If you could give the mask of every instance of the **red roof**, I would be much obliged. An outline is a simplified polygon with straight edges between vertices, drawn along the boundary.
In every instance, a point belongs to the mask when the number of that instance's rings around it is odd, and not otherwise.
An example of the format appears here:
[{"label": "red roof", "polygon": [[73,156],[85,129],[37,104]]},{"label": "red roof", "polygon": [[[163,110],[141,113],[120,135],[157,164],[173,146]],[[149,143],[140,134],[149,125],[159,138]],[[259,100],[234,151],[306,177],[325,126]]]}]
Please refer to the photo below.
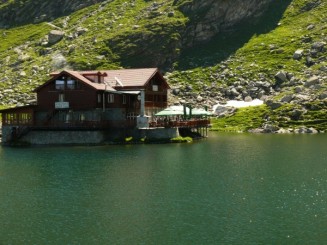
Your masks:
[{"label": "red roof", "polygon": [[[124,88],[133,87],[143,87],[158,73],[161,77],[164,81],[164,79],[157,68],[141,68],[137,69],[130,69],[112,70],[90,71],[73,71],[65,70],[61,72],[57,72],[50,74],[54,77],[43,85],[36,89],[37,90],[42,87],[46,84],[56,79],[60,75],[64,73],[68,74],[98,90],[105,90],[115,91],[114,87],[115,88],[120,90]],[[86,78],[88,75],[93,76],[99,73],[99,72],[104,75],[104,83],[99,83],[93,82]],[[169,87],[168,83],[167,85],[168,89]]]},{"label": "red roof", "polygon": [[105,90],[114,91],[116,90],[111,87],[106,85],[107,84],[101,83],[96,83],[91,81],[82,75],[81,76],[80,72],[74,71],[65,71],[69,74],[81,81],[89,85],[97,90]]},{"label": "red roof", "polygon": [[[113,87],[141,87],[146,85],[157,72],[159,72],[157,68],[141,68],[137,69],[132,69],[110,70],[102,70],[99,72],[104,73],[108,76],[104,76],[104,81]],[[82,75],[95,74],[100,71],[80,71],[78,72]]]}]

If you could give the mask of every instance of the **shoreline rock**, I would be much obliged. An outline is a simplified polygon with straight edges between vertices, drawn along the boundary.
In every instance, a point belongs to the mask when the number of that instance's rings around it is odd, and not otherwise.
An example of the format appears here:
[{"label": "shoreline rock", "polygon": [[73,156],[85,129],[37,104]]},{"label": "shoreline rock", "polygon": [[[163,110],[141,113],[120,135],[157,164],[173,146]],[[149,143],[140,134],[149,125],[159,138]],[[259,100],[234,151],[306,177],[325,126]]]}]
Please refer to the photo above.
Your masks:
[{"label": "shoreline rock", "polygon": [[324,131],[320,132],[316,129],[311,127],[309,128],[302,126],[298,128],[294,129],[290,128],[280,128],[276,126],[269,125],[265,125],[265,126],[261,128],[257,128],[248,130],[249,133],[257,133],[255,134],[261,133],[280,134],[314,134],[325,133],[323,132]]}]

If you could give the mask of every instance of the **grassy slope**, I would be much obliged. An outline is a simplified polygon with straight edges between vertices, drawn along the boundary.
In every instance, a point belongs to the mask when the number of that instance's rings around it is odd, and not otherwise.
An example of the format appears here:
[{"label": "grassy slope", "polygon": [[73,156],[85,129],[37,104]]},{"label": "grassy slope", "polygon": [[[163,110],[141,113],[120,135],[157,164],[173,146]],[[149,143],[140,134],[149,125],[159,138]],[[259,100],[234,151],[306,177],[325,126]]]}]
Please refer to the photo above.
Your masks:
[{"label": "grassy slope", "polygon": [[[116,0],[104,5],[96,4],[71,14],[68,20],[65,16],[57,19],[51,23],[61,28],[68,34],[76,32],[76,28],[81,26],[88,29],[86,33],[72,40],[66,38],[60,42],[50,47],[40,45],[41,40],[53,28],[45,23],[34,25],[28,25],[0,31],[2,38],[0,45],[0,72],[9,77],[9,81],[0,82],[0,90],[7,88],[14,88],[20,93],[31,93],[32,89],[45,80],[48,73],[54,69],[54,58],[56,54],[63,54],[67,60],[67,64],[74,69],[92,69],[124,67],[133,67],[139,65],[142,60],[151,60],[152,56],[163,53],[174,53],[177,57],[182,48],[177,45],[181,39],[180,34],[189,19],[172,6],[172,1],[156,1],[160,6],[154,11],[146,11],[152,6],[152,1],[137,0],[129,2],[121,0]],[[219,63],[229,57],[228,66],[237,74],[255,79],[259,73],[265,73],[272,79],[277,70],[284,69],[302,78],[305,67],[303,63],[291,58],[297,48],[308,49],[311,44],[300,42],[303,36],[310,35],[314,41],[319,40],[326,34],[326,3],[322,3],[319,7],[308,11],[300,11],[309,2],[305,0],[294,0],[288,7],[280,21],[281,25],[265,33],[255,34],[239,47],[232,44],[226,54],[223,44],[229,39],[219,39],[201,49],[195,48],[198,52],[190,52],[186,49],[180,60],[176,59],[174,66],[175,70],[169,78],[171,83],[178,83],[185,82],[192,83],[195,89],[202,89],[196,86],[199,80],[209,84],[213,81],[210,74],[223,72],[224,67]],[[236,118],[222,119],[214,122],[214,128],[221,130],[234,124],[236,132],[246,130],[250,124],[255,125],[262,121],[262,113],[254,114],[253,110],[243,109],[238,111]],[[309,112],[303,119],[302,124],[314,124],[324,118],[324,110]],[[264,108],[264,114],[268,113],[273,117],[279,113],[288,113],[289,107],[273,111]],[[31,58],[14,64],[18,58],[17,47]],[[269,45],[274,45],[283,52],[270,51]],[[44,67],[35,75],[32,71],[35,66]],[[26,77],[22,78],[18,75],[21,70],[26,71]],[[168,11],[174,11],[174,17],[167,18]],[[315,29],[307,30],[308,24],[315,24]],[[292,122],[277,122],[281,125],[292,124]],[[241,123],[246,117],[252,122]],[[317,70],[319,66],[312,66],[311,70]],[[237,39],[234,33],[229,40]],[[327,128],[323,121],[321,128]],[[185,61],[194,63],[185,65]],[[297,120],[294,125],[302,122]],[[326,64],[326,60],[319,64]],[[140,64],[147,66],[146,62]],[[241,66],[243,70],[236,69]],[[51,47],[50,53],[46,52]],[[225,83],[218,80],[217,83]]]},{"label": "grassy slope", "polygon": [[[292,73],[299,78],[306,78],[303,70],[308,70],[303,61],[297,61],[292,58],[294,52],[298,49],[309,50],[313,41],[322,41],[326,33],[327,8],[326,4],[321,4],[320,6],[309,11],[302,11],[308,2],[303,0],[294,0],[285,12],[277,28],[267,33],[252,36],[244,46],[237,50],[230,57],[228,63],[229,67],[238,78],[244,76],[254,80],[259,79],[258,74],[263,73],[267,75],[273,83],[274,76],[278,71],[282,69]],[[243,131],[260,126],[263,122],[263,116],[269,115],[272,121],[279,126],[284,127],[296,127],[301,125],[309,127],[314,127],[320,130],[326,130],[327,126],[326,113],[327,113],[326,106],[317,111],[308,111],[301,120],[293,121],[284,121],[279,119],[284,115],[288,116],[292,110],[297,108],[297,105],[288,104],[275,111],[269,110],[267,107],[254,109],[248,108],[238,110],[234,116],[227,118],[213,119],[213,130],[224,131]],[[210,82],[210,74],[222,72],[224,68],[222,69],[220,64],[215,66],[198,68],[192,70],[192,72],[176,72],[171,75],[172,80],[177,84],[186,75],[188,80],[195,84],[199,80]],[[327,64],[325,60],[316,65],[311,67],[310,70],[314,71]],[[302,43],[302,37],[310,36],[313,40],[308,43]],[[314,24],[315,28],[311,30],[307,30],[308,24]],[[269,45],[274,45],[277,50],[271,50]],[[193,57],[194,61],[196,64],[196,57]],[[233,78],[228,80],[232,82]],[[242,67],[242,69],[237,68]]]},{"label": "grassy slope", "polygon": [[[254,72],[266,72],[272,75],[283,65],[283,68],[300,75],[302,74],[303,69],[306,69],[304,63],[293,59],[292,56],[297,49],[309,49],[312,42],[305,44],[301,41],[304,36],[311,36],[313,40],[311,41],[320,41],[326,31],[326,9],[327,5],[323,4],[318,8],[302,12],[301,10],[305,5],[307,1],[299,0],[292,2],[280,22],[280,25],[274,30],[269,33],[252,37],[247,44],[236,52],[236,56],[244,58],[239,63],[235,62],[234,66],[237,67],[242,61],[247,60],[244,67]],[[274,45],[283,52],[271,52],[268,45]],[[307,28],[309,24],[314,24],[315,28],[312,30],[308,30]],[[257,66],[251,66],[254,62]]]},{"label": "grassy slope", "polygon": [[263,105],[262,106],[243,108],[238,109],[234,115],[214,120],[212,120],[212,131],[237,132],[245,132],[253,128],[257,128],[261,126],[264,121],[264,119],[269,113],[267,106]]},{"label": "grassy slope", "polygon": [[[177,29],[185,24],[186,18],[178,10],[173,18],[168,18],[166,14],[172,7],[171,1],[155,1],[159,5],[155,11],[151,11],[153,16],[149,15],[147,11],[154,3],[141,0],[129,1],[115,0],[104,5],[96,4],[76,12],[67,17],[58,18],[51,23],[64,31],[66,36],[62,41],[51,46],[41,46],[41,40],[54,28],[46,23],[16,27],[9,29],[0,29],[0,33],[4,38],[0,44],[0,60],[4,65],[0,67],[0,72],[8,75],[11,81],[23,80],[23,83],[7,82],[0,82],[0,89],[16,87],[19,92],[30,92],[47,78],[49,72],[57,69],[55,58],[57,54],[62,54],[66,59],[67,63],[66,67],[79,70],[90,69],[112,68],[134,66],[144,59],[135,52],[145,43],[150,44],[156,49],[152,53],[159,53],[165,50],[165,45],[158,45],[162,39],[170,41],[174,38],[180,38]],[[67,38],[67,36],[75,34],[78,27],[87,28],[87,32],[73,39]],[[24,54],[28,55],[29,59],[16,63],[19,57],[17,48]],[[20,71],[26,71],[26,77],[32,77],[31,81],[27,81],[19,76]],[[36,75],[31,74],[34,66],[42,67]],[[116,46],[110,45],[111,40],[115,41]]]}]

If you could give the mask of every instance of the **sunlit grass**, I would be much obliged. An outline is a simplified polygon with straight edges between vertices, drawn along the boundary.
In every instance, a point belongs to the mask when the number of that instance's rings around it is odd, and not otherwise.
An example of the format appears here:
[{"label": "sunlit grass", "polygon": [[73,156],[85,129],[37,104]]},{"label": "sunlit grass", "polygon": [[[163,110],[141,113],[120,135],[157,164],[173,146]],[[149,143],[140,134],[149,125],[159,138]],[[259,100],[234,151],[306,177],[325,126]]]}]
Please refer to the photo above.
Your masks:
[{"label": "sunlit grass", "polygon": [[257,128],[261,126],[265,119],[269,111],[266,105],[262,105],[262,106],[239,108],[233,116],[229,116],[221,118],[213,119],[211,120],[212,124],[212,131],[237,132],[245,132],[252,128]]}]

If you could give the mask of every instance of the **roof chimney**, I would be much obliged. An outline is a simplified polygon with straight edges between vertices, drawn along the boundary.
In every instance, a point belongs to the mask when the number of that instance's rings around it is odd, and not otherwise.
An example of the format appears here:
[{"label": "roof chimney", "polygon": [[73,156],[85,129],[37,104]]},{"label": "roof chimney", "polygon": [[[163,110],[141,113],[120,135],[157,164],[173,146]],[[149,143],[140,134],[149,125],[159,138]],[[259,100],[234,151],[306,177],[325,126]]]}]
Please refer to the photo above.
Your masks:
[{"label": "roof chimney", "polygon": [[97,79],[98,83],[101,83],[101,77],[102,75],[100,71],[97,73],[98,81]]},{"label": "roof chimney", "polygon": [[100,71],[96,74],[97,76],[97,82],[99,83],[103,83],[104,81],[104,79],[103,78],[107,76],[107,73],[103,72],[105,73],[101,73]]}]

